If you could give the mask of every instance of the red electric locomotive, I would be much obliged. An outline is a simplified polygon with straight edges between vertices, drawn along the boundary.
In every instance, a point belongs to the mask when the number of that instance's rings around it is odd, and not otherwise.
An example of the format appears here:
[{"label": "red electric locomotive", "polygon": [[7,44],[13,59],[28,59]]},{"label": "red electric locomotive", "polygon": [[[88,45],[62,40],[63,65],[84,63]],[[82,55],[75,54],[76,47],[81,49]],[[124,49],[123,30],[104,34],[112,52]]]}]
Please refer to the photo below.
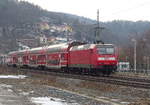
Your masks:
[{"label": "red electric locomotive", "polygon": [[117,67],[117,57],[116,55],[114,46],[111,44],[87,44],[85,45],[75,46],[70,49],[69,52],[69,65],[68,63],[69,68],[80,69],[81,71],[88,72],[93,72],[98,74],[101,73],[106,74],[108,75],[114,71],[116,71]]},{"label": "red electric locomotive", "polygon": [[114,46],[111,44],[85,44],[77,42],[72,42],[74,43],[67,43],[54,45],[43,47],[34,48],[27,50],[23,50],[9,53],[8,55],[10,60],[9,60],[8,64],[10,65],[19,66],[38,67],[43,68],[47,68],[63,70],[69,71],[95,73],[101,73],[109,75],[111,73],[116,70],[117,66],[117,57],[116,55]]}]

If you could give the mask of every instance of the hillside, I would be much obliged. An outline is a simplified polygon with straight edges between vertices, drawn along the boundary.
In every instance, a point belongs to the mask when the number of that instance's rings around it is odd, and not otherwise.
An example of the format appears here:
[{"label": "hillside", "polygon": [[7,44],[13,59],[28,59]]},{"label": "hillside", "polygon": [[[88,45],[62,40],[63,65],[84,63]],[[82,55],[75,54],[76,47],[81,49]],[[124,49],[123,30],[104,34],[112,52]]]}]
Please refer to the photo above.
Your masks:
[{"label": "hillside", "polygon": [[[92,43],[95,37],[94,32],[95,25],[96,21],[86,18],[70,14],[52,12],[44,10],[38,6],[32,4],[27,2],[14,0],[1,0],[0,3],[0,53],[6,53],[13,50],[17,50],[19,46],[19,41],[28,41],[25,43],[29,43],[29,47],[34,47],[42,45],[39,42],[41,36],[50,37],[65,37],[66,33],[66,28],[71,28],[70,34],[72,39],[75,40],[79,40],[88,42]],[[136,37],[136,38],[141,36],[143,32],[145,32],[150,29],[150,22],[146,21],[130,22],[132,21],[113,21],[111,22],[100,22],[101,27],[102,26],[106,28],[101,32],[100,38],[105,41],[103,42],[109,43],[113,43],[121,46],[128,45],[129,42],[131,37]]]}]

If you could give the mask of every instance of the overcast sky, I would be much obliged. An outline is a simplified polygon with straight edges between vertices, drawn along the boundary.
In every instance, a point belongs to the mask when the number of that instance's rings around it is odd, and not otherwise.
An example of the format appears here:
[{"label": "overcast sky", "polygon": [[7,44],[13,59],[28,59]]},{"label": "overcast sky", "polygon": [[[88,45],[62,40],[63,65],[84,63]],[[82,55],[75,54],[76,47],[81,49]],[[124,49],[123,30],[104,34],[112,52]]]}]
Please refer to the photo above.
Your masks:
[{"label": "overcast sky", "polygon": [[48,11],[60,12],[69,13],[81,16],[87,17],[92,19],[96,19],[97,11],[98,8],[100,11],[100,21],[104,21],[121,20],[130,20],[134,21],[143,20],[149,20],[150,22],[150,0],[24,0],[38,5],[45,9],[50,10]]}]

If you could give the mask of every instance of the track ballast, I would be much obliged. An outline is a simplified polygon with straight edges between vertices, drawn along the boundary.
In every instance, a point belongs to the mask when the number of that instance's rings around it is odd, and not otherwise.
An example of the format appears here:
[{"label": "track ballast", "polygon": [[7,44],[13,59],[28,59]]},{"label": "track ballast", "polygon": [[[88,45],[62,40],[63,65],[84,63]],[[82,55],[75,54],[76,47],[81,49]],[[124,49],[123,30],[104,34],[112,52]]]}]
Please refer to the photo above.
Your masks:
[{"label": "track ballast", "polygon": [[99,82],[112,84],[116,85],[127,86],[138,88],[150,89],[150,79],[142,78],[128,77],[124,76],[126,77],[120,76],[122,77],[118,76],[111,76],[107,77],[99,76],[93,76],[86,74],[81,74],[83,75],[69,73],[55,72],[48,70],[41,70],[43,71],[36,69],[32,69],[16,68],[10,68],[13,69],[8,71],[18,72],[22,72],[24,74],[28,73],[26,74],[31,75],[50,75],[62,77],[67,78],[79,79],[89,81]]}]

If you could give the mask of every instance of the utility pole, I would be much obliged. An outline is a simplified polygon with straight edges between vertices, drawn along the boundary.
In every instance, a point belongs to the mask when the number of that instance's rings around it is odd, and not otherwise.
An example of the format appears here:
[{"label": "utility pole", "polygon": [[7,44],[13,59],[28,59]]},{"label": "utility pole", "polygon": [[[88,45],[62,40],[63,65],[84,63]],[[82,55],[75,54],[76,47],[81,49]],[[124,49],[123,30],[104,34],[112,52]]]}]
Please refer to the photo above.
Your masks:
[{"label": "utility pole", "polygon": [[97,11],[97,26],[95,28],[95,42],[93,42],[97,44],[100,43],[104,43],[100,38],[99,40],[100,34],[100,30],[106,29],[104,27],[100,27],[99,20],[99,8]]},{"label": "utility pole", "polygon": [[135,40],[134,53],[134,63],[135,61],[134,66],[135,72],[136,74],[136,61],[137,63],[136,58],[136,49],[137,43],[136,45],[136,40]]},{"label": "utility pole", "polygon": [[147,64],[146,73],[148,76],[149,68],[149,56],[147,56]]},{"label": "utility pole", "polygon": [[134,70],[136,74],[136,62],[137,64],[136,57],[136,48],[137,44],[136,39],[132,39],[132,40],[134,43]]},{"label": "utility pole", "polygon": [[96,37],[96,41],[98,41],[98,37],[100,34],[99,27],[100,29],[99,20],[99,8],[97,11],[97,24]]}]

